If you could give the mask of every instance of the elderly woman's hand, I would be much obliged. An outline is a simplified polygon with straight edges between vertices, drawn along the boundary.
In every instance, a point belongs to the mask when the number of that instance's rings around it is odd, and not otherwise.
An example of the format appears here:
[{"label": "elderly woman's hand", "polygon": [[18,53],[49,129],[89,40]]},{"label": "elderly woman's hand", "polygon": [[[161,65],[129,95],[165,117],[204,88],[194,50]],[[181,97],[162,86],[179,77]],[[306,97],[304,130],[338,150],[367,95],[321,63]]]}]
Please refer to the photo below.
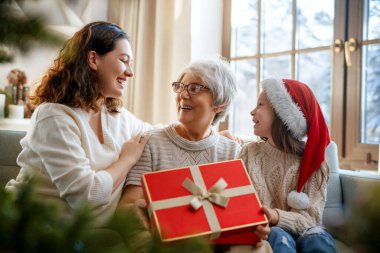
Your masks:
[{"label": "elderly woman's hand", "polygon": [[117,215],[118,213],[127,212],[132,212],[135,216],[142,227],[143,227],[147,230],[150,230],[150,224],[149,219],[146,214],[146,204],[144,205],[140,204],[146,202],[142,199],[140,199],[135,202],[135,203],[123,203],[119,204],[117,211]]}]

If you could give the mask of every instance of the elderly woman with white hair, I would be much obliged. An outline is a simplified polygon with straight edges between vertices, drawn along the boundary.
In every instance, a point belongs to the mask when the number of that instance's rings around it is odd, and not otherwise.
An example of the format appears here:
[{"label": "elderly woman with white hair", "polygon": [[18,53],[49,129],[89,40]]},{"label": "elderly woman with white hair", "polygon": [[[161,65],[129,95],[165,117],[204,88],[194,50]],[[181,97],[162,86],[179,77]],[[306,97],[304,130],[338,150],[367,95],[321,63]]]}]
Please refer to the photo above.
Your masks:
[{"label": "elderly woman with white hair", "polygon": [[138,199],[143,199],[143,193],[141,187],[141,176],[145,173],[160,170],[209,163],[219,161],[228,160],[236,158],[240,150],[239,144],[221,135],[213,129],[213,125],[217,124],[226,114],[231,104],[233,98],[236,92],[236,86],[234,76],[229,66],[223,61],[216,58],[194,61],[184,69],[177,81],[172,83],[173,91],[177,94],[176,98],[176,102],[178,117],[178,123],[174,123],[162,129],[153,130],[149,132],[150,138],[146,146],[140,159],[132,169],[128,175],[123,197],[120,204],[127,203],[133,203]]},{"label": "elderly woman with white hair", "polygon": [[[238,156],[240,149],[239,144],[221,135],[212,128],[226,116],[236,92],[236,85],[234,75],[226,62],[216,58],[194,61],[184,69],[177,81],[172,83],[173,91],[177,94],[176,99],[178,122],[161,129],[150,131],[150,138],[145,147],[140,159],[128,174],[123,196],[118,205],[121,209],[142,204],[144,207],[143,192],[141,185],[141,178],[144,173],[155,171],[234,159]],[[224,252],[230,248],[218,247],[215,252]],[[147,220],[143,215],[139,216],[148,228]],[[238,252],[258,252],[253,248]],[[264,252],[266,247],[261,247],[260,252]],[[135,210],[141,213],[139,207]]]}]

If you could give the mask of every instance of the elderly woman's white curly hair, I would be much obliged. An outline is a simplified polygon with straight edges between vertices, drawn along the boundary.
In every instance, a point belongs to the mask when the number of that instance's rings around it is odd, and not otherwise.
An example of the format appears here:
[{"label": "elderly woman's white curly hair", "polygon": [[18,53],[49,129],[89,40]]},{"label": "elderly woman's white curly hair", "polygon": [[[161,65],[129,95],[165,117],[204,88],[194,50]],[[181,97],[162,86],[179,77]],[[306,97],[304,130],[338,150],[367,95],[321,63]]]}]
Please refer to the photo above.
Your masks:
[{"label": "elderly woman's white curly hair", "polygon": [[189,64],[183,71],[178,79],[179,83],[183,78],[186,73],[191,73],[202,79],[202,80],[207,87],[209,87],[213,95],[213,102],[214,106],[224,106],[224,110],[216,114],[213,120],[212,124],[214,125],[220,121],[220,120],[224,119],[228,112],[237,89],[234,74],[231,69],[227,62],[218,57],[214,57],[210,58],[204,59],[194,61]]}]

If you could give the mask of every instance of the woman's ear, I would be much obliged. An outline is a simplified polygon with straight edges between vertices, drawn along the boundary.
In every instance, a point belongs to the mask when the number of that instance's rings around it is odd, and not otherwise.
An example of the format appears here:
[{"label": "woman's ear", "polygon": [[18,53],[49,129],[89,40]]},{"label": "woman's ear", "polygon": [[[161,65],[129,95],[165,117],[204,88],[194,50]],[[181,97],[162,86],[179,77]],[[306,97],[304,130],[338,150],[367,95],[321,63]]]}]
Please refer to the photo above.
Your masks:
[{"label": "woman's ear", "polygon": [[214,108],[214,112],[217,113],[219,113],[225,110],[225,105],[218,105],[220,106],[215,106]]},{"label": "woman's ear", "polygon": [[97,69],[97,55],[95,51],[90,51],[88,54],[88,64],[91,69],[96,71]]}]

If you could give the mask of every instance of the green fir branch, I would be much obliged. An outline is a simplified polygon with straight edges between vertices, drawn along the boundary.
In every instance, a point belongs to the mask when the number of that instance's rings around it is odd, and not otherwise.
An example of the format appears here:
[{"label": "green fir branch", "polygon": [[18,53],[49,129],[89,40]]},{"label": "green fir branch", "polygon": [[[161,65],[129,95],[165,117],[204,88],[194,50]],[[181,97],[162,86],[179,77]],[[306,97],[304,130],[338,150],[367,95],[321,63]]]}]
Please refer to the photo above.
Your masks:
[{"label": "green fir branch", "polygon": [[[6,47],[13,50],[17,50],[22,53],[26,53],[32,48],[38,45],[62,45],[64,38],[60,35],[48,29],[44,22],[42,17],[23,16],[11,7],[11,1],[7,0],[0,0],[0,47]],[[5,62],[9,62],[13,60],[13,52],[6,52],[0,49],[0,63]]]}]

